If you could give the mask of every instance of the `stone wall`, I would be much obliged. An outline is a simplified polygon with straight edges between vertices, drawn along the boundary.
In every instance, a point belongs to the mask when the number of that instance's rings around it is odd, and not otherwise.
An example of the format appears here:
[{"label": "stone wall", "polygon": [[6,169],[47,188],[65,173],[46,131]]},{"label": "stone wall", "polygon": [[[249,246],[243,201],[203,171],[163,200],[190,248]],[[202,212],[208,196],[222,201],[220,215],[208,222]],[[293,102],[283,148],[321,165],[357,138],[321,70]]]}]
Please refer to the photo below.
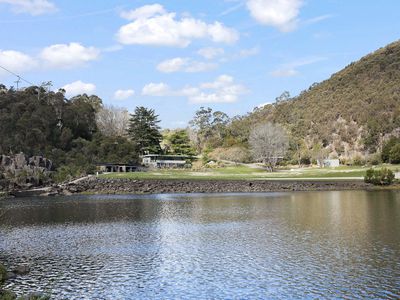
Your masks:
[{"label": "stone wall", "polygon": [[9,190],[29,188],[45,185],[50,182],[50,175],[53,168],[52,161],[40,156],[27,157],[24,153],[13,155],[0,155],[0,190]]}]

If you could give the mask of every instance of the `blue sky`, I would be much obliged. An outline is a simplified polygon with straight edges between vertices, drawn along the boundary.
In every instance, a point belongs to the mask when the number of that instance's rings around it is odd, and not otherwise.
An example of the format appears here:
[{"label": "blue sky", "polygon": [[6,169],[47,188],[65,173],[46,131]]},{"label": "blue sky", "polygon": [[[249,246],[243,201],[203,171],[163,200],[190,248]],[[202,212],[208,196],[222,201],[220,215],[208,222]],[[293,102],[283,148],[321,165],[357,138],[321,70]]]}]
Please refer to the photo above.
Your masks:
[{"label": "blue sky", "polygon": [[[82,92],[99,95],[105,104],[125,107],[131,111],[138,105],[154,108],[160,116],[162,126],[171,128],[184,127],[200,106],[221,110],[232,116],[248,112],[260,104],[271,102],[284,91],[288,90],[293,97],[313,83],[326,79],[353,61],[399,38],[400,20],[400,2],[396,0],[375,1],[363,0],[271,0],[133,1],[0,0],[0,65],[20,75],[32,83],[39,84],[44,81],[52,81],[54,90],[64,86],[69,96]],[[0,69],[0,82],[8,86],[15,85],[15,77]]]}]

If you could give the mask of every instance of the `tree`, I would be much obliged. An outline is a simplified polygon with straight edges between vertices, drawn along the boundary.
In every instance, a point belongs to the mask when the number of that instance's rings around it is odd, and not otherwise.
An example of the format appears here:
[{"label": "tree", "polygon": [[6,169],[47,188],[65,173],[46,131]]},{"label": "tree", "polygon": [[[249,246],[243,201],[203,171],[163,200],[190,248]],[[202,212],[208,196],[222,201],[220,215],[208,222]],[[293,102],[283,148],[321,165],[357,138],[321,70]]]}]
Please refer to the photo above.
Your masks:
[{"label": "tree", "polygon": [[288,138],[284,128],[277,124],[267,123],[254,127],[250,134],[249,138],[249,142],[252,155],[255,160],[261,162],[267,166],[270,171],[273,171],[279,159],[283,158],[288,148]]},{"label": "tree", "polygon": [[190,155],[190,156],[195,154],[193,149],[190,144],[190,140],[188,134],[186,130],[180,129],[182,130],[177,130],[171,134],[168,138],[169,146],[172,153],[177,154],[186,155]]},{"label": "tree", "polygon": [[123,108],[116,107],[111,105],[112,106],[105,106],[99,109],[99,110],[96,114],[96,120],[97,126],[101,133],[102,133],[106,136],[113,137],[126,135],[129,124],[129,114],[127,110]]},{"label": "tree", "polygon": [[390,154],[391,150],[396,144],[400,144],[400,139],[395,137],[391,137],[383,146],[382,148],[381,155],[382,161],[386,163],[390,162]]},{"label": "tree", "polygon": [[391,148],[390,153],[390,163],[396,164],[400,163],[400,143],[397,143]]},{"label": "tree", "polygon": [[83,95],[78,95],[71,98],[70,101],[73,102],[77,100],[84,102],[88,104],[97,112],[103,107],[102,99],[95,95],[92,95],[88,96],[87,94],[81,94]]},{"label": "tree", "polygon": [[194,118],[189,123],[191,127],[192,132],[191,137],[195,137],[194,138],[193,142],[199,152],[204,149],[208,147],[214,148],[222,145],[227,132],[227,126],[230,121],[228,115],[220,111],[213,112],[211,108],[207,108],[201,107],[196,113]]},{"label": "tree", "polygon": [[318,143],[315,143],[312,148],[311,155],[313,159],[314,160],[316,161],[319,166],[319,167],[323,167],[323,160],[327,157],[328,153],[327,148],[326,150],[321,142]]},{"label": "tree", "polygon": [[280,103],[286,101],[290,99],[290,93],[288,91],[284,91],[281,95],[275,98],[276,103]]},{"label": "tree", "polygon": [[142,154],[148,152],[154,153],[158,153],[161,151],[160,142],[162,138],[160,131],[158,116],[153,109],[149,109],[144,107],[136,107],[134,112],[131,116],[129,122],[128,134],[132,141],[135,146],[136,152]]}]

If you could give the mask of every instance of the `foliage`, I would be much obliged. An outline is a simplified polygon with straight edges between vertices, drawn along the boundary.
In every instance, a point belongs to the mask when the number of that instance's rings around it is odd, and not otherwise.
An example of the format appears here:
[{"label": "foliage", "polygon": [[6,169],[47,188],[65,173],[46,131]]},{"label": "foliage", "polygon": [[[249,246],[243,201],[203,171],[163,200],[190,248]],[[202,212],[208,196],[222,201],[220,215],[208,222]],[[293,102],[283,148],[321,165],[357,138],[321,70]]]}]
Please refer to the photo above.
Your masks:
[{"label": "foliage", "polygon": [[390,153],[390,162],[396,164],[400,163],[400,143],[397,143],[391,148]]},{"label": "foliage", "polygon": [[17,297],[15,293],[11,291],[7,290],[0,290],[0,300],[13,300],[17,299]]},{"label": "foliage", "polygon": [[193,119],[189,123],[191,128],[195,134],[193,136],[193,143],[197,151],[200,152],[206,148],[215,148],[222,145],[224,141],[228,136],[227,126],[230,121],[228,115],[220,111],[215,111],[213,112],[211,108],[207,108],[201,107],[196,113]]},{"label": "foliage", "polygon": [[161,152],[160,142],[162,138],[160,131],[158,116],[153,109],[149,109],[144,107],[136,107],[134,112],[131,116],[129,121],[129,125],[128,134],[134,145],[136,153],[143,154],[147,152],[156,154]]},{"label": "foliage", "polygon": [[363,180],[367,183],[371,183],[375,185],[388,185],[392,184],[395,177],[394,173],[390,169],[384,168],[380,169],[372,169],[372,168],[367,170]]},{"label": "foliage", "polygon": [[96,114],[96,122],[97,126],[101,133],[105,135],[110,137],[121,136],[126,136],[129,123],[129,114],[126,109],[113,106],[102,106]]},{"label": "foliage", "polygon": [[233,130],[232,134],[238,141],[244,145],[248,136],[248,130],[259,124],[269,122],[278,123],[285,127],[288,131],[290,138],[297,138],[305,141],[307,147],[310,151],[315,143],[322,143],[328,154],[334,154],[341,158],[350,158],[353,152],[373,153],[381,148],[383,137],[395,133],[396,129],[400,127],[400,40],[375,52],[348,66],[321,83],[312,85],[309,89],[290,99],[278,97],[277,102],[266,105],[245,116],[235,118],[228,126],[228,131]]},{"label": "foliage", "polygon": [[376,154],[372,154],[367,157],[367,163],[368,163],[372,165],[378,165],[382,163],[381,154],[379,153],[374,153]]},{"label": "foliage", "polygon": [[[57,170],[53,177],[61,181],[68,178],[94,172],[96,163],[102,162],[125,163],[133,163],[137,161],[137,153],[133,143],[125,137],[112,134],[108,135],[99,131],[96,122],[96,114],[109,108],[104,108],[100,98],[96,96],[79,95],[69,100],[65,98],[62,90],[56,92],[48,91],[38,87],[31,87],[18,91],[2,87],[0,93],[0,154],[9,154],[23,152],[28,156],[41,155],[53,161],[54,166]],[[25,174],[21,173],[20,178],[23,182]]]},{"label": "foliage", "polygon": [[209,155],[210,158],[216,160],[222,160],[231,161],[237,163],[247,163],[251,161],[251,156],[249,151],[247,148],[239,146],[233,146],[225,148],[222,147],[214,149]]},{"label": "foliage", "polygon": [[6,268],[1,264],[0,265],[0,285],[6,280],[7,274]]},{"label": "foliage", "polygon": [[386,163],[389,163],[390,161],[390,152],[392,148],[393,147],[397,144],[400,144],[400,138],[392,137],[389,140],[384,143],[382,149],[381,153],[382,161]]},{"label": "foliage", "polygon": [[[75,139],[81,138],[90,140],[97,129],[95,121],[95,110],[85,97],[81,98],[79,96],[75,97],[71,100],[67,100],[61,92],[48,92],[38,87],[29,87],[24,90],[16,91],[12,89],[4,90],[0,93],[0,138],[0,153],[5,154],[23,152],[29,156],[40,155],[49,156],[48,154],[54,149],[59,149],[63,151],[68,151],[71,146],[71,141]],[[40,89],[40,96],[38,93]]]},{"label": "foliage", "polygon": [[96,163],[124,163],[135,164],[138,160],[138,156],[133,143],[124,137],[107,137],[100,134],[96,134],[91,142],[83,139],[77,139],[72,142],[72,148],[67,155],[55,155],[57,164],[59,165],[56,172],[53,177],[55,181],[60,182],[74,178],[87,174],[93,174],[95,171],[95,167]]},{"label": "foliage", "polygon": [[279,159],[284,157],[288,147],[288,139],[287,135],[285,131],[280,125],[276,124],[269,123],[265,123],[257,126],[252,130],[250,134],[249,141],[251,152],[255,160],[261,162],[266,165],[272,172]]},{"label": "foliage", "polygon": [[167,152],[172,154],[179,155],[187,155],[191,156],[195,155],[195,151],[192,147],[190,141],[187,131],[183,129],[179,129],[174,131],[166,138],[166,142],[168,145],[168,150]]}]

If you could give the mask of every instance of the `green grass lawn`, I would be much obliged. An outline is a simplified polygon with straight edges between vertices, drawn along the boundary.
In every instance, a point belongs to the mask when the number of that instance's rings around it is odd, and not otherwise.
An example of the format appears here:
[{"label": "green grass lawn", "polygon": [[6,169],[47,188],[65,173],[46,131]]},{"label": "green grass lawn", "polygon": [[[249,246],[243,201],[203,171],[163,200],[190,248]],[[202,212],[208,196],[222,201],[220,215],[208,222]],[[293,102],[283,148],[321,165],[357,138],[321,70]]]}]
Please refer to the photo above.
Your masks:
[{"label": "green grass lawn", "polygon": [[[353,167],[343,166],[336,168],[325,168],[279,169],[272,173],[263,169],[253,168],[242,165],[217,168],[212,168],[199,171],[189,170],[159,169],[144,172],[124,173],[113,173],[99,175],[105,178],[112,178],[147,179],[176,179],[231,180],[263,180],[286,179],[324,179],[328,180],[353,179],[362,179],[366,171],[369,167]],[[394,171],[400,170],[400,165],[384,165]],[[376,168],[383,167],[378,165]]]}]

